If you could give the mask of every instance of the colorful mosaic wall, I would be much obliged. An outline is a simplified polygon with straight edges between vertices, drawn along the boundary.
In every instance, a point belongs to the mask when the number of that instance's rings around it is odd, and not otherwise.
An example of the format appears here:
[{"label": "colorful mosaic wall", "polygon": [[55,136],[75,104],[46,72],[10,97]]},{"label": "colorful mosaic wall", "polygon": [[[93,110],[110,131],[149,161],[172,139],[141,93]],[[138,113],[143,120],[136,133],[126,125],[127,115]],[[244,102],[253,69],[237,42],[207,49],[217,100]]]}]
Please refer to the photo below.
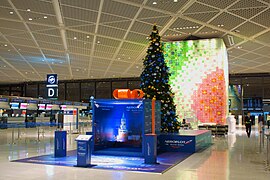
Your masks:
[{"label": "colorful mosaic wall", "polygon": [[226,117],[228,109],[227,103],[228,97],[228,63],[227,52],[223,40],[219,39],[207,39],[203,40],[193,40],[178,42],[167,42],[163,44],[165,60],[170,69],[171,74],[170,81],[172,89],[175,94],[174,100],[176,104],[179,120],[186,119],[192,121],[201,123],[210,122],[222,124],[226,122]]}]

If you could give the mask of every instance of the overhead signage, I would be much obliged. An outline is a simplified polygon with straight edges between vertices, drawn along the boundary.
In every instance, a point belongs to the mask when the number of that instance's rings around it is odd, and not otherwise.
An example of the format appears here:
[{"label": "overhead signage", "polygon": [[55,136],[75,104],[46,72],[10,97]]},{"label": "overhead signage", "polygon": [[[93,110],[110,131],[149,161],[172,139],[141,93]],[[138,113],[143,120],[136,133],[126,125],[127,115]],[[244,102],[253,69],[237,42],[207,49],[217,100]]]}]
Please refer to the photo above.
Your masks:
[{"label": "overhead signage", "polygon": [[57,99],[58,97],[58,79],[57,74],[47,74],[46,89],[47,87],[47,97],[51,99]]},{"label": "overhead signage", "polygon": [[28,104],[29,103],[37,104],[38,102],[38,100],[27,100]]},{"label": "overhead signage", "polygon": [[24,102],[24,100],[22,99],[15,98],[17,99],[12,99],[12,102]]},{"label": "overhead signage", "polygon": [[8,102],[8,98],[0,98],[0,102]]}]

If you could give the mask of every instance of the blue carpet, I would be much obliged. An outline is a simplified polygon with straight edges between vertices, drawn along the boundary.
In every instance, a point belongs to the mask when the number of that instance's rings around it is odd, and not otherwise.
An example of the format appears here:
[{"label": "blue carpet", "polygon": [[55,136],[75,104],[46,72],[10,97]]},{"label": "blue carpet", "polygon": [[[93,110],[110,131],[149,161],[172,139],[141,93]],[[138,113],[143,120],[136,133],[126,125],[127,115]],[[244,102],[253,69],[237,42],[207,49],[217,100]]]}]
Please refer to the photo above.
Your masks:
[{"label": "blue carpet", "polygon": [[[144,164],[144,159],[141,157],[116,156],[100,155],[91,155],[91,164],[94,165],[87,168],[98,169],[118,170],[135,171],[146,172],[163,173],[170,168],[174,166],[182,161],[191,155],[193,153],[173,152],[161,153],[163,154],[158,155],[157,160],[158,164]],[[54,158],[53,155],[46,155],[16,160],[12,161],[13,162],[34,163],[39,164],[54,165],[75,167],[77,162],[76,154],[76,150],[68,151],[66,157]]]}]

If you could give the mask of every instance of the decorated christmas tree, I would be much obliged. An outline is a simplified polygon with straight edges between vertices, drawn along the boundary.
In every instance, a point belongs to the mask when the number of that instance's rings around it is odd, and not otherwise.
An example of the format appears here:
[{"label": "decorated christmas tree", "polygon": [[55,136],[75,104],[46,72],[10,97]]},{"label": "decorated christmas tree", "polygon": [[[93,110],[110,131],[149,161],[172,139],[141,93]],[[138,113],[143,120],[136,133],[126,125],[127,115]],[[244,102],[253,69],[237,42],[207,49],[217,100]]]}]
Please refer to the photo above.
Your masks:
[{"label": "decorated christmas tree", "polygon": [[141,75],[141,88],[145,94],[143,98],[150,99],[155,99],[161,101],[161,132],[178,132],[179,128],[180,128],[180,124],[177,120],[176,113],[175,114],[176,108],[173,99],[173,94],[170,85],[168,84],[169,80],[170,72],[169,74],[169,69],[165,63],[162,49],[161,38],[159,35],[156,24],[155,26],[154,24],[153,29],[149,39],[150,41],[146,56],[143,63],[144,67],[143,71]]}]

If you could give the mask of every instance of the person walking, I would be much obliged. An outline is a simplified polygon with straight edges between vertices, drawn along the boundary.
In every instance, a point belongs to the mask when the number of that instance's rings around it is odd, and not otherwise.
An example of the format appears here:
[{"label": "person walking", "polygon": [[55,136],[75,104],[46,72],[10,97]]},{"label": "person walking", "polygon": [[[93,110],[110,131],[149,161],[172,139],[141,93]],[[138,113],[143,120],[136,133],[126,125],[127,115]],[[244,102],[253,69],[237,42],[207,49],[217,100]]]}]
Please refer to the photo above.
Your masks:
[{"label": "person walking", "polygon": [[247,116],[245,116],[245,122],[246,130],[248,138],[250,138],[251,131],[252,121],[250,115],[250,111],[249,113],[248,111]]}]

